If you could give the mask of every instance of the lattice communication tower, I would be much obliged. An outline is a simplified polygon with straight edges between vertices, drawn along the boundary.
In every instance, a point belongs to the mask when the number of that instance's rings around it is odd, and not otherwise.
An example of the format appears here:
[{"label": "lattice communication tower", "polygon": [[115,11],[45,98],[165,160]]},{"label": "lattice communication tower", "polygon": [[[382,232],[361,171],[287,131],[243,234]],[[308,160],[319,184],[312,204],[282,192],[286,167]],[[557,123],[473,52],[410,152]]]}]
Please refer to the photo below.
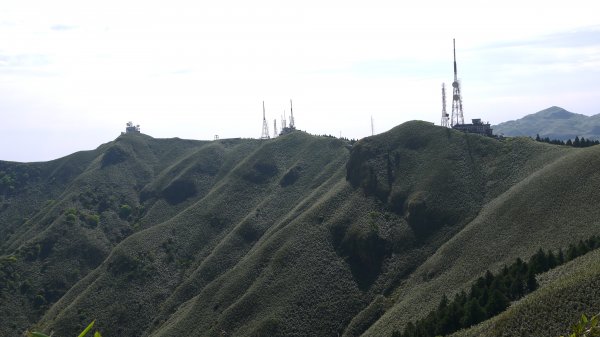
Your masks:
[{"label": "lattice communication tower", "polygon": [[270,138],[267,121],[265,115],[265,111],[264,100],[263,102],[263,122],[261,138],[259,139],[270,139]]},{"label": "lattice communication tower", "polygon": [[441,126],[445,127],[449,127],[449,114],[447,113],[446,106],[446,98],[445,87],[445,83],[442,83],[442,109]]},{"label": "lattice communication tower", "polygon": [[455,46],[455,39],[453,39],[454,64],[454,80],[452,84],[453,88],[452,114],[451,119],[451,126],[459,124],[464,124],[464,118],[463,111],[462,98],[460,88],[460,83],[457,76],[457,68]]}]

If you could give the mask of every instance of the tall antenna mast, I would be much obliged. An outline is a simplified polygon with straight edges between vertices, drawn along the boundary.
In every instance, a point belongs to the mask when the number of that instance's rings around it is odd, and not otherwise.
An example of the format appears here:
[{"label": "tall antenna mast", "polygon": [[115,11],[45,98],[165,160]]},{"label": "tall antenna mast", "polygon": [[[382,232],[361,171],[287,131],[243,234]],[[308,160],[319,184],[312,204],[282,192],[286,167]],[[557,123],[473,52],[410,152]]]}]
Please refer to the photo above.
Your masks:
[{"label": "tall antenna mast", "polygon": [[462,103],[462,98],[460,90],[460,84],[458,80],[457,73],[457,68],[455,46],[455,39],[453,39],[454,66],[454,80],[452,84],[453,88],[452,116],[451,117],[451,126],[459,124],[464,124],[463,108]]},{"label": "tall antenna mast", "polygon": [[282,130],[286,128],[287,126],[286,117],[287,119],[286,113],[284,108],[284,113],[282,119]]},{"label": "tall antenna mast", "polygon": [[290,98],[290,121],[289,125],[290,129],[294,129],[295,127],[295,123],[293,113],[292,101]]},{"label": "tall antenna mast", "polygon": [[265,115],[265,111],[264,100],[263,102],[263,124],[261,138],[259,139],[270,139],[269,133],[268,126]]},{"label": "tall antenna mast", "polygon": [[445,87],[445,83],[442,83],[442,109],[441,126],[446,127],[450,126],[449,125],[449,116],[446,110],[446,98]]},{"label": "tall antenna mast", "polygon": [[371,115],[371,127],[372,137],[374,134],[374,125],[373,118]]},{"label": "tall antenna mast", "polygon": [[274,125],[273,138],[276,138],[278,134],[277,127],[277,123],[275,118],[274,120]]}]

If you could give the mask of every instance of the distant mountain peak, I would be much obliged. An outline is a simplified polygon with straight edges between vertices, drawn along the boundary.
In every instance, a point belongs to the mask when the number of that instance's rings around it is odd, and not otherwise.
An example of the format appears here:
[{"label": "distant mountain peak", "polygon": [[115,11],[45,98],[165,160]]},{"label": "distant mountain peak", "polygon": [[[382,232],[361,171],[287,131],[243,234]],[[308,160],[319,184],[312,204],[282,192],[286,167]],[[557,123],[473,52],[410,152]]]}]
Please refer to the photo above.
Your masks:
[{"label": "distant mountain peak", "polygon": [[594,118],[584,115],[571,112],[563,108],[557,106],[553,106],[519,119],[498,124],[493,127],[496,132],[508,136],[525,136],[534,137],[539,134],[540,136],[563,140],[572,139],[576,136],[594,139],[600,139],[600,119]]}]

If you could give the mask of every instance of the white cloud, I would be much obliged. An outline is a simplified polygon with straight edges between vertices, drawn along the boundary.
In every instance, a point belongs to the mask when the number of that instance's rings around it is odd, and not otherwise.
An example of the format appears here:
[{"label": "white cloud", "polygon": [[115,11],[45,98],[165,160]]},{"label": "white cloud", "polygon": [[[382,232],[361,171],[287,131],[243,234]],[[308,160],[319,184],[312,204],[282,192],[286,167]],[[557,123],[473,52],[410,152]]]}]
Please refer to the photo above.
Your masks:
[{"label": "white cloud", "polygon": [[[19,160],[49,159],[81,149],[84,144],[99,144],[117,136],[128,119],[142,124],[142,131],[154,136],[211,139],[216,133],[223,137],[259,137],[261,124],[261,100],[265,100],[269,120],[281,115],[293,97],[299,127],[310,132],[360,137],[370,134],[370,115],[374,116],[377,131],[384,131],[410,118],[438,122],[440,112],[440,83],[452,81],[451,39],[456,36],[459,74],[463,82],[466,118],[481,117],[497,122],[553,105],[570,104],[590,96],[576,93],[600,89],[589,75],[599,72],[597,35],[571,30],[598,23],[589,1],[546,1],[543,8],[511,0],[493,6],[479,1],[423,1],[409,5],[396,1],[306,1],[290,4],[279,1],[228,1],[211,4],[194,1],[105,1],[99,2],[26,0],[0,3],[0,113],[5,117],[12,111],[19,111],[18,125],[4,126],[2,141],[23,142],[22,133],[10,130],[24,127],[39,130],[50,127],[56,135],[57,151],[23,147]],[[559,90],[553,87],[548,98],[538,84],[547,82],[554,76],[570,85]],[[73,129],[89,130],[87,143],[66,138],[61,144],[59,135],[72,134]],[[583,114],[599,110],[590,99],[570,110]],[[560,45],[576,36],[582,37],[579,44]],[[0,159],[13,159],[12,155],[0,149]]]}]

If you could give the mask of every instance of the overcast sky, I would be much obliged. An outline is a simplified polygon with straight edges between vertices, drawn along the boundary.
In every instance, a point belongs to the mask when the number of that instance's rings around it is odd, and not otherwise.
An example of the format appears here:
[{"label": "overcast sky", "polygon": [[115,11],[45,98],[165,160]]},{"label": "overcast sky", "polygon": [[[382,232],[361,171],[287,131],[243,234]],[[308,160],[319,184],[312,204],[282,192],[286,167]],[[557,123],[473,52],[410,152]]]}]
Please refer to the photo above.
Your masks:
[{"label": "overcast sky", "polygon": [[456,37],[458,70],[462,85],[465,119],[480,118],[493,124],[522,117],[554,105],[585,115],[600,114],[600,19],[593,1],[495,1],[495,8],[482,1],[410,1],[337,1],[123,1],[1,0],[0,11],[0,160],[39,161],[54,159],[76,151],[92,149],[117,137],[130,119],[141,126],[142,132],[157,138],[174,137],[200,139],[242,137],[257,138],[261,135],[263,99],[271,133],[274,119],[289,111],[289,99],[293,99],[296,127],[310,133],[359,138],[371,135],[371,115],[377,134],[409,120],[418,119],[439,123],[441,114],[441,83],[452,84],[452,39]]}]

